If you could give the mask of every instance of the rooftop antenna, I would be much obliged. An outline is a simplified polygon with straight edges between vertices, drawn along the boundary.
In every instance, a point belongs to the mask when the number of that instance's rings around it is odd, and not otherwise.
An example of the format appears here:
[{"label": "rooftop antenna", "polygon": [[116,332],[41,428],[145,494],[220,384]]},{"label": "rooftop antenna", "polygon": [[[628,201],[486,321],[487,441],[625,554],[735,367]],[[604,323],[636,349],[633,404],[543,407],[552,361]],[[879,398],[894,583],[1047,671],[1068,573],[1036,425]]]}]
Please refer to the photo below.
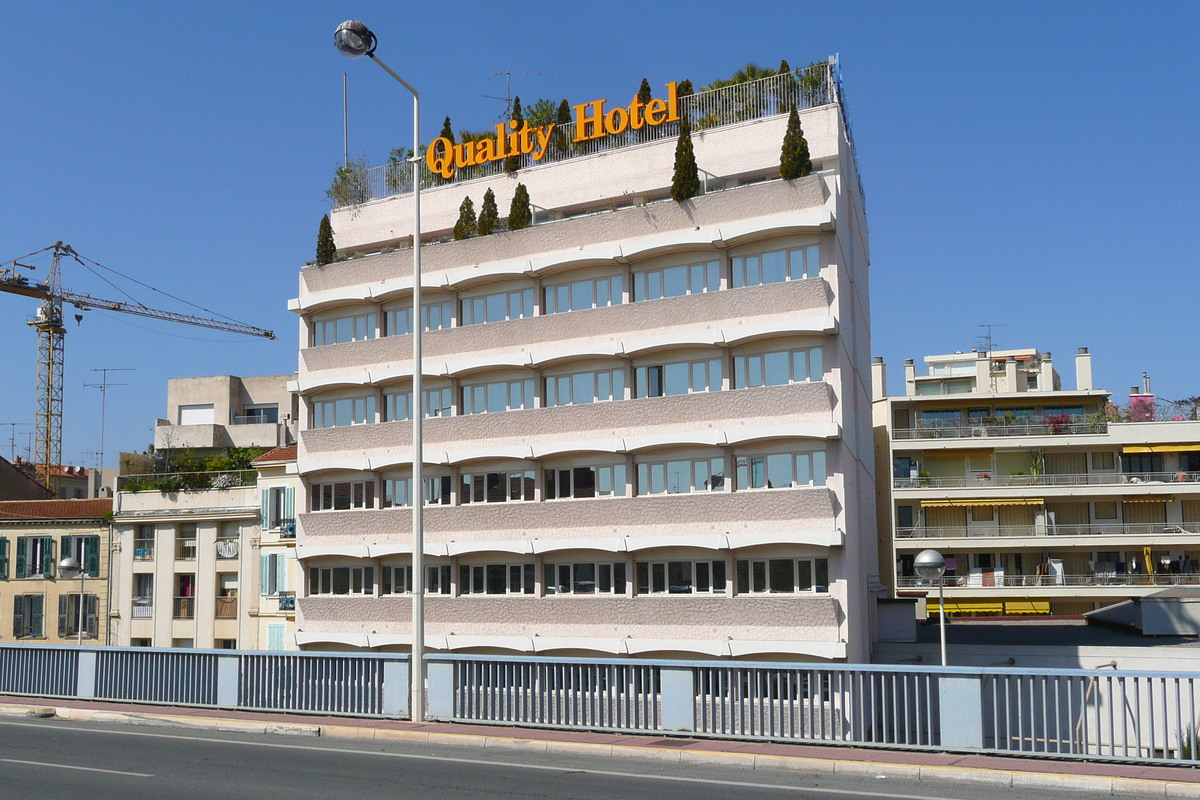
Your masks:
[{"label": "rooftop antenna", "polygon": [[523,76],[542,75],[553,75],[553,72],[514,72],[510,70],[500,71],[490,70],[490,76],[497,77],[502,75],[506,77],[506,97],[501,97],[486,95],[481,96],[488,99],[505,100],[505,108],[503,114],[499,119],[504,120],[509,119],[512,109],[512,102],[511,79],[513,75]]},{"label": "rooftop antenna", "polygon": [[0,425],[6,425],[10,427],[10,461],[14,461],[16,457],[16,439],[15,428],[19,426],[22,427],[32,427],[31,423],[21,423],[7,422],[5,423],[0,423]]},{"label": "rooftop antenna", "polygon": [[125,386],[125,383],[115,383],[107,381],[107,373],[111,371],[134,371],[134,368],[98,368],[90,371],[102,373],[101,382],[91,384],[84,384],[85,388],[100,388],[101,397],[100,449],[97,469],[104,469],[105,439],[106,392],[108,388],[114,386]]},{"label": "rooftop antenna", "polygon": [[993,329],[999,327],[1007,327],[1007,324],[1001,324],[992,323],[988,324],[980,324],[978,327],[986,329],[986,334],[982,334],[976,337],[978,344],[977,351],[982,350],[990,360],[994,349],[994,340]]},{"label": "rooftop antenna", "polygon": [[344,149],[344,164],[349,165],[348,142],[348,98],[347,73],[343,73],[343,115]]}]

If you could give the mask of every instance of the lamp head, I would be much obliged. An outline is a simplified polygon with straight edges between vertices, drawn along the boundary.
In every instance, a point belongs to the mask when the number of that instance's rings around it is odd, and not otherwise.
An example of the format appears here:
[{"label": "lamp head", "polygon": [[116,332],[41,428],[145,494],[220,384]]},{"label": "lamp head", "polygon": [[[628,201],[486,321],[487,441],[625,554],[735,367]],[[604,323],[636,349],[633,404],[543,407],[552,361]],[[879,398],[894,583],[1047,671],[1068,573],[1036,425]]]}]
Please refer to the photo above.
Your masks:
[{"label": "lamp head", "polygon": [[366,25],[356,20],[348,20],[339,25],[335,32],[335,45],[342,54],[350,58],[357,58],[365,55],[370,56],[375,50],[377,43],[375,36]]},{"label": "lamp head", "polygon": [[945,559],[939,552],[929,549],[921,552],[914,558],[914,569],[921,578],[929,580],[936,580],[944,574],[946,567]]},{"label": "lamp head", "polygon": [[72,579],[80,576],[83,571],[78,561],[72,557],[67,557],[60,560],[58,566],[60,574],[63,578]]}]

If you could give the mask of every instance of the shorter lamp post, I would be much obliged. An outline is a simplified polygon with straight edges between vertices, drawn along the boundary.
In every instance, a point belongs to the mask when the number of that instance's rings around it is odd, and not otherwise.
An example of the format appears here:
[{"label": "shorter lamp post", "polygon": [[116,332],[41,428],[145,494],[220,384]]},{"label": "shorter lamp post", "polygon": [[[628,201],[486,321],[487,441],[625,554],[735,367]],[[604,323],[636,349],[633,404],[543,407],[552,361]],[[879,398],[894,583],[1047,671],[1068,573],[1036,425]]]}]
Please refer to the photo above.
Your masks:
[{"label": "shorter lamp post", "polygon": [[921,578],[928,580],[936,580],[939,588],[939,616],[940,634],[941,666],[947,666],[947,655],[946,650],[944,588],[942,578],[946,568],[945,558],[938,552],[930,548],[919,553],[914,560],[914,569]]},{"label": "shorter lamp post", "polygon": [[60,560],[58,566],[61,577],[68,580],[78,577],[80,582],[79,606],[77,640],[77,645],[82,646],[83,640],[85,602],[84,591],[84,579],[86,572],[77,560],[72,557],[67,557]]}]

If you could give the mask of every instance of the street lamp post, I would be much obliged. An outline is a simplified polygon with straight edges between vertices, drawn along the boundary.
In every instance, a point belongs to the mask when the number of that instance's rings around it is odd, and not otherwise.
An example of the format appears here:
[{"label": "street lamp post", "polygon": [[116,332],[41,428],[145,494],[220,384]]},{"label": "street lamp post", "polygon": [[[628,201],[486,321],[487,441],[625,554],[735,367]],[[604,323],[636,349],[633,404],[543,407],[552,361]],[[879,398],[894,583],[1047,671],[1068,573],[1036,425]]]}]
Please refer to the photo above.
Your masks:
[{"label": "street lamp post", "polygon": [[939,588],[939,614],[941,663],[943,667],[947,666],[947,659],[945,629],[946,622],[945,617],[944,590],[942,578],[946,568],[945,558],[938,552],[930,548],[919,553],[914,560],[914,569],[921,578],[928,580],[936,580]]},{"label": "street lamp post", "polygon": [[66,557],[61,560],[58,566],[60,574],[64,579],[70,580],[76,577],[80,579],[79,605],[77,639],[77,644],[82,647],[85,618],[85,607],[84,580],[86,572],[77,560],[72,557]]},{"label": "street lamp post", "polygon": [[413,297],[412,301],[413,339],[413,428],[412,487],[410,494],[412,503],[413,573],[411,591],[412,624],[410,713],[412,721],[423,721],[425,712],[424,627],[424,586],[425,582],[423,552],[423,407],[422,382],[421,254],[419,151],[419,92],[374,55],[377,39],[365,24],[349,19],[335,30],[335,46],[349,58],[369,57],[413,95],[413,155],[410,161],[412,165],[414,228],[412,249],[413,253]]}]

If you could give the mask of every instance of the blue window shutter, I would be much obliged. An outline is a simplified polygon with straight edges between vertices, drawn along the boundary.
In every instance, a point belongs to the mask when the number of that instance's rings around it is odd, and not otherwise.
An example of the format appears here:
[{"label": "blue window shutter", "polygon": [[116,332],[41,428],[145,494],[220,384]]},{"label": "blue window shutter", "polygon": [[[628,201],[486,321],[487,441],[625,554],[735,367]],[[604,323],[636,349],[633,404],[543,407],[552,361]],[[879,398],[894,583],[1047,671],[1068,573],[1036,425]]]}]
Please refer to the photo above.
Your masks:
[{"label": "blue window shutter", "polygon": [[276,592],[288,591],[287,578],[287,553],[278,553],[274,555],[276,560],[275,569],[275,574]]},{"label": "blue window shutter", "polygon": [[260,529],[264,531],[270,529],[270,490],[265,488],[261,490]]},{"label": "blue window shutter", "polygon": [[26,557],[27,537],[17,537],[16,542],[17,546],[16,563],[16,567],[15,578],[24,578],[26,573]]},{"label": "blue window shutter", "polygon": [[270,579],[271,556],[267,554],[260,554],[260,596],[266,596],[270,594],[270,589],[269,585]]},{"label": "blue window shutter", "polygon": [[289,487],[284,488],[284,517],[291,520],[294,524],[295,519],[294,506],[294,487]]},{"label": "blue window shutter", "polygon": [[85,546],[84,561],[83,565],[89,577],[99,577],[100,547],[100,538],[97,534],[85,537]]}]

